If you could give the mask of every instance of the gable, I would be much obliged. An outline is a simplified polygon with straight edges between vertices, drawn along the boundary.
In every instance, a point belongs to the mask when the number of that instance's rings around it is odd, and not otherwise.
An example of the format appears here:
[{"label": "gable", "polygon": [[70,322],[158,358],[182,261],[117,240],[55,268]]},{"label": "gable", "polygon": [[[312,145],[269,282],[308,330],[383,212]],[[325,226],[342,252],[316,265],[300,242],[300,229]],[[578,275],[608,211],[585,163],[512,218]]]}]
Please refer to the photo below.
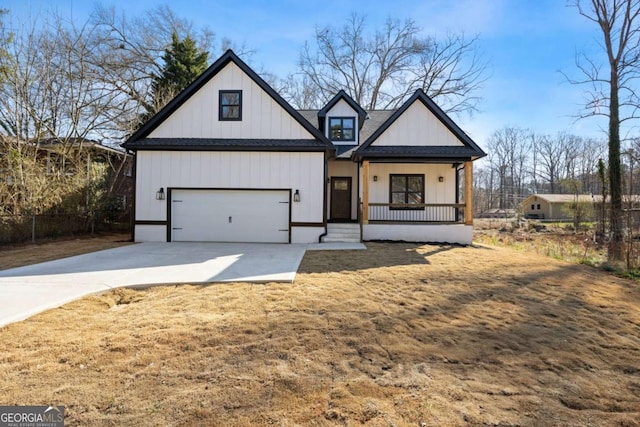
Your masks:
[{"label": "gable", "polygon": [[357,118],[358,114],[345,100],[341,99],[331,108],[327,111],[326,115],[327,117],[334,116],[332,117],[341,116],[347,116]]},{"label": "gable", "polygon": [[[230,61],[210,79],[150,132],[148,138],[218,138],[241,139],[316,139],[312,134],[235,63]],[[242,90],[242,121],[219,121],[219,94],[220,90]]]},{"label": "gable", "polygon": [[423,103],[416,100],[381,134],[371,144],[371,146],[464,146],[457,136],[448,129]]}]

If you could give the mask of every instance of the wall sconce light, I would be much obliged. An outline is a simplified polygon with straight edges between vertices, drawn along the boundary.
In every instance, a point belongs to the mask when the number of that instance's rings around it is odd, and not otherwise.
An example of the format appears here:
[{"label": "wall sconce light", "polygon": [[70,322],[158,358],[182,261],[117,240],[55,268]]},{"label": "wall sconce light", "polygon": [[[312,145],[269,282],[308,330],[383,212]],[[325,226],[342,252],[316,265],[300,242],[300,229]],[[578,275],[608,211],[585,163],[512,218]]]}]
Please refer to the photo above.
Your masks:
[{"label": "wall sconce light", "polygon": [[164,188],[161,187],[156,193],[156,200],[165,200],[165,195]]},{"label": "wall sconce light", "polygon": [[373,176],[373,181],[378,181],[378,176],[376,175]]},{"label": "wall sconce light", "polygon": [[439,183],[440,182],[444,182],[444,177],[440,176],[438,178]]},{"label": "wall sconce light", "polygon": [[300,194],[298,189],[296,189],[294,194],[293,197],[293,201],[296,202],[300,202]]}]

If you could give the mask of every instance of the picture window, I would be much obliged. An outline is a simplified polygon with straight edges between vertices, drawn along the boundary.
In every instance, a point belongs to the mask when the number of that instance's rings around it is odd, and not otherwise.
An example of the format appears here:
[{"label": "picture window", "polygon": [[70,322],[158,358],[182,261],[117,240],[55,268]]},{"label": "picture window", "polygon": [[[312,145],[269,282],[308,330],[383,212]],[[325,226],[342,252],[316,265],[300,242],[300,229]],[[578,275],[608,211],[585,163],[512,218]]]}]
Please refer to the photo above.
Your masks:
[{"label": "picture window", "polygon": [[[412,174],[401,175],[399,174],[392,174],[390,177],[390,203],[395,204],[406,204],[404,205],[420,204],[424,204],[424,175]],[[413,207],[408,206],[404,207],[393,207],[390,209],[424,209],[421,207]]]}]

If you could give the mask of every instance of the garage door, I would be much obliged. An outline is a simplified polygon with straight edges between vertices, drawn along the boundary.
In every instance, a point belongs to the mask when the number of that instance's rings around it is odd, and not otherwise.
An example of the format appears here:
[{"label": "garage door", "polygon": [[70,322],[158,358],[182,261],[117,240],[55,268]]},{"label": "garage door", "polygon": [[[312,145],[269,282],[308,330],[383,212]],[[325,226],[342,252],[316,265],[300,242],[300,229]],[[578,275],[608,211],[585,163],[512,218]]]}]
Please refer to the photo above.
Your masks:
[{"label": "garage door", "polygon": [[171,213],[172,241],[244,242],[289,243],[289,191],[275,190],[176,190],[171,191]]}]

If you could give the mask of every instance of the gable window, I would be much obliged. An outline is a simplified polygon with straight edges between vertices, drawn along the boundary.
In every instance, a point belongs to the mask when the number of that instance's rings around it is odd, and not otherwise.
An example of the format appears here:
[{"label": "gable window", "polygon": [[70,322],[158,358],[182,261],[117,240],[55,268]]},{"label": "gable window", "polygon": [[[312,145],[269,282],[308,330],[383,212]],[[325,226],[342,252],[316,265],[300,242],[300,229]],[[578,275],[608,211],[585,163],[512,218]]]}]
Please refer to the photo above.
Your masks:
[{"label": "gable window", "polygon": [[[420,204],[424,203],[424,175],[420,174],[390,174],[390,203],[395,204],[406,204],[404,205]],[[404,207],[392,207],[389,209],[424,209],[421,207],[413,207],[408,206]]]},{"label": "gable window", "polygon": [[329,120],[329,134],[331,140],[336,141],[355,141],[355,118],[351,117],[331,117]]},{"label": "gable window", "polygon": [[238,121],[242,120],[242,90],[221,90],[219,93],[219,121]]}]

